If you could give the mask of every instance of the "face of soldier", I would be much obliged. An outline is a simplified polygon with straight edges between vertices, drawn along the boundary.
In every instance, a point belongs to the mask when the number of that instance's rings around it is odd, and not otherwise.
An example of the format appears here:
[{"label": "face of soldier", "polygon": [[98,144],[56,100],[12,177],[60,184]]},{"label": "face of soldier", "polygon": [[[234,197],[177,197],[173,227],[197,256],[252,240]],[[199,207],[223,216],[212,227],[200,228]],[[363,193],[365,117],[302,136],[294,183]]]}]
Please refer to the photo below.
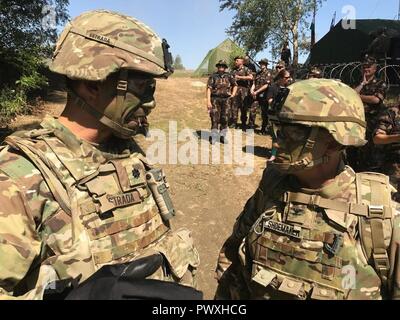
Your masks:
[{"label": "face of soldier", "polygon": [[367,65],[363,65],[363,72],[364,76],[368,78],[374,76],[376,74],[377,70],[377,65],[375,64],[370,64],[372,65],[365,64]]},{"label": "face of soldier", "polygon": [[285,72],[284,77],[278,80],[278,84],[283,87],[287,87],[291,84],[292,78],[289,72]]},{"label": "face of soldier", "polygon": [[220,66],[222,65],[218,66],[218,72],[221,73],[225,73],[226,71],[226,67],[224,66]]},{"label": "face of soldier", "polygon": [[260,64],[260,66],[262,70],[266,70],[267,69],[267,65],[263,64]]},{"label": "face of soldier", "polygon": [[309,139],[312,128],[307,126],[290,124],[272,123],[273,128],[276,139],[277,154],[275,162],[272,165],[281,172],[291,174],[313,168],[313,166],[307,167],[305,164],[321,159],[328,154],[327,153],[329,143],[333,141],[331,136],[328,132],[321,130],[318,136],[317,142],[311,152],[306,152],[304,147],[308,139]]},{"label": "face of soldier", "polygon": [[[156,106],[154,95],[156,87],[156,82],[154,78],[148,76],[130,72],[127,83],[127,92],[122,104],[122,106],[117,98],[117,89],[118,77],[113,75],[103,82],[94,84],[87,91],[80,94],[85,101],[112,121],[125,128],[132,130],[136,134],[140,129],[148,127],[147,117]],[[110,127],[111,131],[117,136],[124,139],[128,139],[132,137],[123,134]]]},{"label": "face of soldier", "polygon": [[238,68],[240,68],[242,65],[243,67],[244,61],[243,59],[236,59],[235,62],[235,66]]}]

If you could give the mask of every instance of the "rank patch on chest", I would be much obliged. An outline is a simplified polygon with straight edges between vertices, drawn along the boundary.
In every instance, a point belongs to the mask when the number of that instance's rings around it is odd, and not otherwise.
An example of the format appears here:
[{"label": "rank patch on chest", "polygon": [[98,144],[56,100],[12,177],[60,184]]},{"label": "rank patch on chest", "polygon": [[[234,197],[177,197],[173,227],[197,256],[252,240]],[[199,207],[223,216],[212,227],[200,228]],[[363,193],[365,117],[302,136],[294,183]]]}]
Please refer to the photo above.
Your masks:
[{"label": "rank patch on chest", "polygon": [[269,220],[264,223],[264,228],[287,236],[299,239],[301,239],[301,227],[285,224],[277,221]]},{"label": "rank patch on chest", "polygon": [[133,191],[133,192],[108,196],[107,195],[107,200],[111,203],[117,208],[123,207],[135,204],[141,203],[140,195],[139,195],[137,191]]}]

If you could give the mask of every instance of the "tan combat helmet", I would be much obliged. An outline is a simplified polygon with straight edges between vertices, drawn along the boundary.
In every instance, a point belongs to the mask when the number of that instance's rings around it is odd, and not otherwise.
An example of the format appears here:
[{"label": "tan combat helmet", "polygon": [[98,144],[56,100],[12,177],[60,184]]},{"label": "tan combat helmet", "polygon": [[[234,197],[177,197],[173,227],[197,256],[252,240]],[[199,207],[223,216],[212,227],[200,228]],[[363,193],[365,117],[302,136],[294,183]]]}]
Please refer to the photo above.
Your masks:
[{"label": "tan combat helmet", "polygon": [[54,72],[64,75],[71,79],[80,80],[101,81],[106,79],[111,74],[121,69],[134,70],[150,74],[156,77],[167,76],[172,72],[172,57],[168,50],[169,46],[166,41],[158,37],[148,26],[133,18],[114,12],[102,10],[97,10],[84,13],[71,21],[63,31],[57,43],[50,68]]},{"label": "tan combat helmet", "polygon": [[344,147],[353,146],[359,147],[365,145],[366,126],[364,109],[363,104],[359,96],[353,89],[338,81],[325,79],[311,79],[298,82],[280,91],[273,106],[274,115],[270,117],[271,124],[278,138],[285,125],[299,125],[305,129],[309,128],[308,132],[299,140],[295,146],[284,145],[280,152],[291,160],[273,164],[280,170],[291,172],[308,169],[329,161],[329,155],[321,156],[317,151],[324,142],[318,140],[321,128],[325,129],[336,141],[340,145]]},{"label": "tan combat helmet", "polygon": [[[172,63],[172,58],[167,41],[160,38],[147,26],[136,19],[114,12],[102,10],[95,10],[83,14],[74,19],[68,24],[58,40],[50,67],[51,71],[64,75],[68,78],[74,80],[102,81],[112,74],[118,74],[118,81],[116,87],[117,101],[104,110],[99,110],[94,106],[88,104],[70,88],[69,95],[75,102],[79,106],[112,130],[115,135],[124,139],[128,139],[135,135],[140,127],[147,124],[146,117],[155,106],[154,96],[155,84],[153,77],[167,77],[173,72]],[[148,90],[138,96],[131,92],[129,82],[129,75],[131,71],[148,78]],[[140,108],[144,110],[140,119],[135,119],[135,114]]]},{"label": "tan combat helmet", "polygon": [[281,97],[279,100],[280,105],[274,105],[277,110],[277,114],[274,118],[280,122],[286,123],[299,124],[311,127],[325,128],[334,138],[338,143],[344,146],[355,146],[359,147],[365,145],[366,125],[364,107],[359,95],[351,88],[345,84],[335,80],[325,79],[311,79],[297,82],[287,88],[286,97]]}]

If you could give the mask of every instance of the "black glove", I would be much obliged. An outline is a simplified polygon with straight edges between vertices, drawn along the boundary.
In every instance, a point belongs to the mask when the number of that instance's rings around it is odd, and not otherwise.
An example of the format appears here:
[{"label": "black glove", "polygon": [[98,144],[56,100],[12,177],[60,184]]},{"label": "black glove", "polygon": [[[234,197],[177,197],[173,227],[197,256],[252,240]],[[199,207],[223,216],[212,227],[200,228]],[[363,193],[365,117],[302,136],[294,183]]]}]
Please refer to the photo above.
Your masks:
[{"label": "black glove", "polygon": [[201,292],[189,287],[186,287],[175,283],[155,280],[149,280],[145,278],[156,272],[163,264],[163,257],[160,255],[153,255],[127,264],[117,265],[105,266],[67,295],[66,300],[201,300],[203,296]]}]

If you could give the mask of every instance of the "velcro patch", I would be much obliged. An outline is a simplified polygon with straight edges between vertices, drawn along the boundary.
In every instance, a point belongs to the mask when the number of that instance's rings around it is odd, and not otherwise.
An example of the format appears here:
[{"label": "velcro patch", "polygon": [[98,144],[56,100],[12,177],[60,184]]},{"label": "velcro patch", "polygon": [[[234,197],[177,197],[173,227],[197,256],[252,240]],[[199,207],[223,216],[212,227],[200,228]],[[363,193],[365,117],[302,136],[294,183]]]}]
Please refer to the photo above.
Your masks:
[{"label": "velcro patch", "polygon": [[271,220],[267,220],[269,221],[264,222],[264,228],[293,238],[300,239],[301,239],[301,228],[302,227],[285,224],[277,221]]}]

